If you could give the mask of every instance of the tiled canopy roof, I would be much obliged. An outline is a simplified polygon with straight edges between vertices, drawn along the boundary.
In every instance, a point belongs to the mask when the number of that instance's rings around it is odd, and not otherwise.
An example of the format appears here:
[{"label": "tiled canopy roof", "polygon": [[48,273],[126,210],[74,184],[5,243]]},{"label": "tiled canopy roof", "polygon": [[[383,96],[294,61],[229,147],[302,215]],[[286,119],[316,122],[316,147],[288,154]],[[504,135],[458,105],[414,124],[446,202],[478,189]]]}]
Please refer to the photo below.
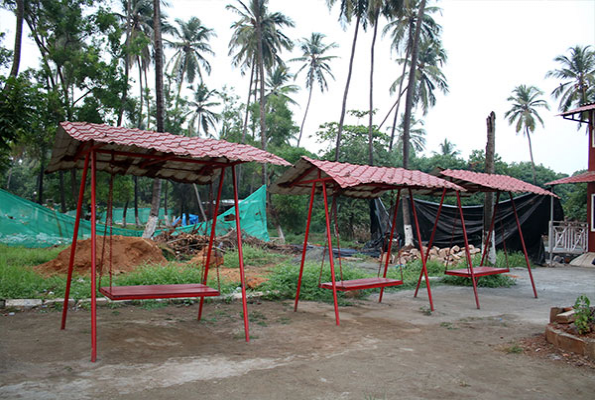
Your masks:
[{"label": "tiled canopy roof", "polygon": [[160,178],[189,183],[208,183],[213,181],[220,172],[220,166],[248,162],[270,163],[278,165],[290,165],[288,162],[277,156],[251,146],[219,140],[183,136],[133,129],[81,122],[62,122],[58,129],[51,159],[46,172],[79,168],[83,168],[86,151],[93,145],[97,150],[97,169],[118,174],[128,174]]},{"label": "tiled canopy roof", "polygon": [[588,171],[574,176],[563,178],[546,183],[546,185],[568,184],[579,183],[584,183],[595,182],[595,171]]},{"label": "tiled canopy roof", "polygon": [[465,188],[469,193],[480,192],[494,192],[501,191],[505,192],[524,193],[529,192],[541,195],[555,196],[555,194],[539,187],[509,176],[504,175],[481,173],[463,170],[451,170],[447,169],[442,171],[438,175],[455,183]]},{"label": "tiled canopy roof", "polygon": [[[372,198],[380,196],[384,191],[402,188],[411,188],[415,193],[424,194],[432,194],[440,192],[444,189],[456,191],[464,189],[452,183],[428,174],[418,171],[407,170],[402,168],[378,167],[318,160],[302,157],[294,166],[286,171],[271,187],[272,193],[287,194],[309,194],[313,179],[322,178],[329,178],[334,184],[328,187],[330,193],[339,193],[344,196],[362,198]],[[316,190],[321,191],[320,186]]]}]

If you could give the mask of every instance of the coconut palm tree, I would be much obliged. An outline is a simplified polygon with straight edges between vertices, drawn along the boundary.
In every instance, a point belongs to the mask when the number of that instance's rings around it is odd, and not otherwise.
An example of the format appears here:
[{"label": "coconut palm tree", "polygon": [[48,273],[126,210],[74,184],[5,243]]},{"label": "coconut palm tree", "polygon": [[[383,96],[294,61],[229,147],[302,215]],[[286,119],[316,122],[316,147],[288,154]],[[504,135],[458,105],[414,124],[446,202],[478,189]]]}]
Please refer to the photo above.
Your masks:
[{"label": "coconut palm tree", "polygon": [[560,68],[546,72],[546,77],[556,78],[560,80],[560,85],[551,92],[555,99],[559,99],[559,110],[563,112],[568,110],[590,102],[595,101],[595,50],[590,46],[582,47],[578,45],[568,49],[571,56],[562,55],[558,56],[553,60],[560,64]]},{"label": "coconut palm tree", "polygon": [[[164,132],[165,112],[164,108],[163,71],[163,47],[161,35],[161,25],[160,0],[153,0],[153,18],[154,36],[155,76],[156,108],[156,114],[157,132]],[[149,217],[142,236],[149,239],[154,233],[157,225],[161,191],[161,179],[154,179],[153,186],[151,208]]]},{"label": "coconut palm tree", "polygon": [[[189,129],[192,136],[200,136],[202,130],[205,136],[209,136],[209,128],[215,128],[220,119],[220,115],[211,109],[222,104],[212,99],[220,94],[215,90],[209,90],[204,83],[200,83],[194,93],[194,99],[188,102],[188,105],[191,110],[185,117],[191,115],[189,123]],[[197,130],[193,132],[195,125]]]},{"label": "coconut palm tree", "polygon": [[309,91],[308,100],[301,125],[296,147],[299,147],[301,140],[306,119],[311,102],[314,84],[317,82],[320,88],[321,93],[328,90],[327,75],[334,79],[329,62],[338,56],[333,56],[325,55],[325,53],[334,48],[338,47],[337,43],[324,44],[323,41],[326,35],[319,33],[312,33],[310,38],[302,38],[299,42],[302,55],[289,61],[301,62],[305,63],[300,68],[295,75],[296,77],[301,71],[306,70],[306,87]]},{"label": "coconut palm tree", "polygon": [[[392,41],[392,48],[404,56],[398,60],[403,66],[398,91],[394,85],[391,88],[391,92],[397,92],[397,98],[391,109],[380,126],[381,127],[386,120],[394,108],[393,127],[397,127],[397,117],[399,113],[400,102],[407,89],[403,90],[403,84],[407,75],[406,68],[412,65],[401,61],[406,60],[410,60],[414,41],[415,32],[419,15],[420,4],[420,0],[410,0],[404,4],[402,8],[398,11],[397,16],[388,23],[383,30],[383,35],[390,34]],[[424,11],[421,17],[420,32],[420,39],[422,43],[437,40],[440,36],[442,28],[433,18],[433,14],[442,12],[441,8],[433,6],[424,7]],[[389,146],[389,151],[392,150],[394,139],[394,131],[392,131]]]},{"label": "coconut palm tree", "polygon": [[541,90],[534,86],[528,86],[523,84],[514,88],[512,94],[507,100],[512,102],[512,108],[505,113],[505,116],[511,125],[516,122],[515,129],[517,134],[523,130],[523,134],[527,137],[533,174],[533,183],[536,184],[536,175],[530,134],[535,131],[536,121],[540,122],[542,126],[544,125],[541,117],[539,116],[537,108],[543,107],[549,111],[549,106],[546,100],[538,98],[544,94]]},{"label": "coconut palm tree", "polygon": [[456,149],[456,145],[448,140],[446,137],[443,142],[439,144],[440,150],[439,152],[433,152],[434,155],[440,155],[450,157],[455,157],[459,155],[460,155],[460,151]]},{"label": "coconut palm tree", "polygon": [[178,82],[178,91],[175,105],[176,111],[179,104],[179,99],[184,79],[189,83],[193,83],[197,75],[203,82],[203,69],[209,75],[211,71],[211,65],[205,57],[207,55],[214,55],[208,40],[217,35],[213,30],[204,26],[199,18],[192,17],[186,22],[180,19],[175,20],[179,28],[174,27],[172,34],[175,40],[166,40],[169,47],[173,48],[175,52],[168,64],[172,66],[172,72]]},{"label": "coconut palm tree", "polygon": [[278,65],[272,73],[267,77],[266,84],[267,93],[265,95],[265,99],[267,99],[271,96],[275,96],[281,98],[285,101],[292,104],[298,104],[289,95],[298,91],[299,91],[299,86],[287,83],[295,77],[290,73],[285,65]]},{"label": "coconut palm tree", "polygon": [[[267,147],[267,141],[265,115],[265,85],[266,79],[265,66],[270,67],[275,64],[282,64],[279,53],[284,49],[291,50],[293,43],[286,35],[282,33],[281,28],[294,26],[293,21],[280,12],[268,13],[268,0],[252,0],[247,4],[240,0],[237,0],[238,6],[228,4],[226,8],[236,13],[241,18],[232,25],[233,32],[230,44],[230,53],[237,50],[232,62],[237,65],[248,65],[256,60],[258,80],[260,82],[259,89],[259,101],[261,146],[264,151]],[[267,184],[267,166],[263,163],[263,184]]]},{"label": "coconut palm tree", "polygon": [[[356,19],[354,34],[352,44],[348,73],[343,97],[341,113],[338,126],[335,153],[335,161],[339,161],[339,152],[344,121],[346,110],[346,106],[348,93],[352,74],[355,51],[360,23],[365,30],[367,26],[367,16],[369,0],[353,0],[349,1],[341,0],[340,7],[340,14],[339,19],[342,24],[350,23],[354,15]],[[336,2],[336,0],[327,0],[328,7],[331,8]]]},{"label": "coconut palm tree", "polygon": [[[421,152],[425,149],[426,141],[426,137],[427,133],[424,127],[424,120],[419,120],[412,116],[410,123],[410,133],[408,141],[408,145],[414,149],[414,151]],[[397,139],[396,146],[396,151],[402,151],[403,147],[404,129],[404,121],[403,116],[401,122],[398,128],[396,129],[398,134]]]}]

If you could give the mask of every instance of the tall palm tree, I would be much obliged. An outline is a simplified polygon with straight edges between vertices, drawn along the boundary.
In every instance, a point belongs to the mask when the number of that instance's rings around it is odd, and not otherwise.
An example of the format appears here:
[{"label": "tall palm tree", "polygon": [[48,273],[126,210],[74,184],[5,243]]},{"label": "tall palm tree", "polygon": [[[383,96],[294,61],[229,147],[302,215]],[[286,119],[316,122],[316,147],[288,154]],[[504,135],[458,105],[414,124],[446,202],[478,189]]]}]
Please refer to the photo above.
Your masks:
[{"label": "tall palm tree", "polygon": [[325,55],[325,53],[334,48],[338,47],[337,43],[324,44],[323,41],[326,35],[313,32],[310,38],[302,38],[299,42],[302,55],[289,61],[303,62],[304,63],[296,73],[296,77],[301,71],[306,70],[306,87],[309,91],[308,100],[301,125],[296,147],[299,147],[303,133],[304,126],[311,102],[314,85],[316,81],[320,88],[321,93],[328,90],[327,75],[334,79],[329,62],[338,56],[333,56]]},{"label": "tall palm tree", "polygon": [[456,145],[448,140],[446,137],[443,142],[439,144],[440,150],[439,152],[432,152],[436,155],[440,155],[450,157],[455,157],[459,155],[460,151],[456,149]]},{"label": "tall palm tree", "polygon": [[[239,6],[227,5],[227,9],[236,13],[240,18],[231,26],[234,30],[230,44],[230,51],[239,50],[233,59],[235,64],[247,65],[256,60],[259,85],[259,101],[261,146],[264,151],[267,147],[267,140],[265,116],[265,85],[266,79],[265,66],[271,66],[275,63],[282,63],[278,53],[284,49],[290,50],[294,45],[286,35],[282,33],[281,28],[294,26],[293,21],[280,12],[268,13],[268,0],[250,0],[248,5],[240,0],[237,0]],[[263,172],[262,183],[267,184],[267,166],[263,163]]]},{"label": "tall palm tree", "polygon": [[[196,136],[200,136],[201,129],[205,136],[209,136],[209,128],[215,128],[220,119],[220,115],[211,109],[222,104],[212,99],[220,94],[215,90],[209,90],[204,83],[200,83],[194,93],[194,99],[188,102],[188,105],[191,110],[186,116],[191,115],[189,126],[191,132]],[[192,132],[192,131],[196,125],[196,131]]]},{"label": "tall palm tree", "polygon": [[[156,109],[156,114],[157,132],[164,132],[165,122],[163,72],[163,47],[161,35],[161,21],[160,4],[161,0],[153,0],[153,19],[155,75]],[[149,219],[146,225],[142,236],[149,239],[154,233],[157,225],[161,191],[161,179],[154,179],[153,186],[151,207]]]},{"label": "tall palm tree", "polygon": [[20,61],[21,57],[22,39],[23,26],[25,10],[25,5],[24,0],[16,0],[15,3],[16,8],[14,10],[16,18],[16,22],[15,41],[13,55],[13,61],[9,77],[10,76],[17,77],[19,69]]},{"label": "tall palm tree", "polygon": [[175,20],[178,26],[174,28],[172,33],[174,40],[166,40],[169,47],[173,48],[175,52],[168,64],[172,66],[172,71],[178,82],[178,91],[175,105],[176,111],[179,104],[179,99],[184,79],[189,83],[193,83],[197,75],[203,82],[203,69],[209,75],[211,71],[211,65],[204,55],[215,55],[208,41],[216,35],[213,30],[204,26],[199,18],[192,17],[186,22],[180,19]]},{"label": "tall palm tree", "polygon": [[595,50],[590,46],[582,47],[579,45],[569,48],[570,56],[562,55],[558,56],[553,60],[560,64],[560,68],[546,72],[546,77],[551,77],[556,78],[562,81],[559,86],[551,92],[555,99],[559,99],[559,110],[563,112],[589,102],[595,101]]},{"label": "tall palm tree", "polygon": [[[408,146],[412,147],[414,151],[421,152],[425,149],[426,143],[426,137],[427,133],[424,127],[424,121],[420,119],[419,120],[412,116],[410,123],[410,133],[408,141]],[[396,146],[396,151],[402,151],[403,147],[404,139],[404,121],[403,116],[401,122],[397,130],[398,135],[397,138]]]},{"label": "tall palm tree", "polygon": [[[365,30],[367,26],[367,13],[369,2],[369,0],[341,0],[340,7],[340,14],[339,19],[343,24],[352,22],[353,15],[356,18],[354,34],[352,44],[348,73],[343,97],[341,113],[338,126],[335,153],[335,161],[339,161],[339,152],[344,121],[346,110],[346,106],[348,93],[352,74],[355,51],[360,23]],[[336,0],[327,0],[328,7],[331,8],[336,2]]]},{"label": "tall palm tree", "polygon": [[[384,120],[386,120],[393,109],[395,109],[393,120],[393,127],[397,127],[397,117],[399,113],[400,102],[407,89],[403,90],[403,84],[407,75],[406,68],[411,65],[402,60],[410,60],[414,43],[415,32],[418,25],[418,21],[420,6],[420,0],[408,0],[398,12],[396,18],[394,18],[387,24],[383,30],[383,35],[390,34],[392,41],[392,48],[404,56],[398,60],[403,66],[398,91],[396,90],[396,86],[391,87],[391,92],[397,92],[397,98]],[[420,41],[425,42],[437,40],[440,36],[441,32],[441,27],[434,19],[432,15],[441,12],[441,8],[433,6],[424,7],[423,15],[421,15],[420,34]],[[389,151],[392,150],[394,139],[394,131],[392,131],[389,146]]]},{"label": "tall palm tree", "polygon": [[537,108],[543,107],[549,111],[549,106],[546,100],[538,98],[544,94],[541,90],[534,86],[528,86],[523,84],[514,88],[512,94],[507,100],[513,103],[511,109],[506,112],[505,115],[511,125],[516,122],[515,130],[518,134],[523,129],[523,134],[527,137],[533,174],[533,183],[536,184],[536,175],[530,134],[535,131],[536,121],[540,122],[542,126],[544,125],[541,117],[539,116]]}]

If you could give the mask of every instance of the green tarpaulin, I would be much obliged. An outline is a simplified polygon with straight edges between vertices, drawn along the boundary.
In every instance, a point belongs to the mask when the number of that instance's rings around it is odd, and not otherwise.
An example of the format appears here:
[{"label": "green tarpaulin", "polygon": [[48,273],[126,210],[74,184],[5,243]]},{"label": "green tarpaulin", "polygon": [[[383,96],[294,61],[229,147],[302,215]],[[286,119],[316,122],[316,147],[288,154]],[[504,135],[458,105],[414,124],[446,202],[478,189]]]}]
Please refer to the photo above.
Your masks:
[{"label": "green tarpaulin", "polygon": [[[44,207],[0,189],[0,243],[13,246],[36,247],[46,247],[54,245],[71,243],[74,229],[75,217]],[[266,187],[262,186],[250,196],[240,202],[240,218],[242,230],[247,234],[265,241],[269,240],[266,217]],[[231,208],[218,216],[216,233],[221,236],[231,229],[235,228],[235,221],[232,217],[235,209]],[[81,219],[78,238],[85,239],[91,237],[91,222]],[[142,236],[142,231],[112,227],[112,235],[135,236]],[[203,224],[193,225],[177,228],[175,232],[190,232],[197,228],[199,233],[205,233],[205,225]],[[103,235],[105,226],[97,223],[96,230],[97,235]],[[159,229],[154,235],[160,234]]]}]

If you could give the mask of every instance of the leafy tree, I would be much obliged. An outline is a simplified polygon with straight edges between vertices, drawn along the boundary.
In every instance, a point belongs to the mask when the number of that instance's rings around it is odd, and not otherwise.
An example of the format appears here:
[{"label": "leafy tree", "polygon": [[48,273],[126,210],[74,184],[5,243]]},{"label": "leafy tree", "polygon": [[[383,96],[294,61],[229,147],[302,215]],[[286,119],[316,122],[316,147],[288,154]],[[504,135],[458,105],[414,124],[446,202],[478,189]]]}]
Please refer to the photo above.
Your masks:
[{"label": "leafy tree", "polygon": [[439,144],[440,148],[440,152],[435,152],[434,150],[433,154],[448,156],[452,156],[452,157],[460,155],[460,151],[456,149],[456,145],[448,140],[446,137],[443,142]]},{"label": "leafy tree", "polygon": [[[427,133],[423,127],[425,121],[416,119],[412,117],[410,122],[411,128],[409,137],[408,146],[412,148],[416,152],[422,152],[425,148],[426,141],[425,137]],[[398,129],[397,128],[398,136],[396,146],[396,150],[401,153],[403,148],[404,132],[404,120],[402,119],[401,123]]]},{"label": "leafy tree", "polygon": [[302,52],[302,56],[291,60],[304,63],[296,73],[296,77],[301,71],[306,70],[306,87],[309,91],[308,100],[301,125],[296,147],[300,146],[304,126],[310,105],[314,86],[317,81],[321,92],[328,90],[327,75],[334,79],[329,62],[338,56],[330,56],[325,54],[332,49],[338,47],[337,43],[324,44],[323,41],[326,35],[319,33],[312,33],[310,38],[302,38],[300,41],[300,49]]},{"label": "leafy tree", "polygon": [[537,108],[542,107],[549,110],[549,106],[545,100],[537,98],[544,93],[534,86],[528,86],[523,84],[518,86],[513,90],[513,95],[506,99],[512,103],[512,107],[504,114],[510,124],[516,123],[515,129],[518,134],[523,129],[523,133],[527,138],[529,146],[530,157],[533,170],[533,183],[536,184],[536,180],[535,165],[533,155],[530,135],[535,131],[536,120],[540,122],[543,127],[543,119],[539,116]]},{"label": "leafy tree", "polygon": [[560,68],[553,70],[547,72],[546,77],[556,78],[561,81],[559,86],[551,92],[555,99],[559,99],[559,110],[564,112],[572,108],[578,108],[580,105],[595,101],[595,51],[590,45],[582,47],[577,45],[568,49],[570,53],[570,56],[562,55],[558,56],[553,60],[560,64]]}]

